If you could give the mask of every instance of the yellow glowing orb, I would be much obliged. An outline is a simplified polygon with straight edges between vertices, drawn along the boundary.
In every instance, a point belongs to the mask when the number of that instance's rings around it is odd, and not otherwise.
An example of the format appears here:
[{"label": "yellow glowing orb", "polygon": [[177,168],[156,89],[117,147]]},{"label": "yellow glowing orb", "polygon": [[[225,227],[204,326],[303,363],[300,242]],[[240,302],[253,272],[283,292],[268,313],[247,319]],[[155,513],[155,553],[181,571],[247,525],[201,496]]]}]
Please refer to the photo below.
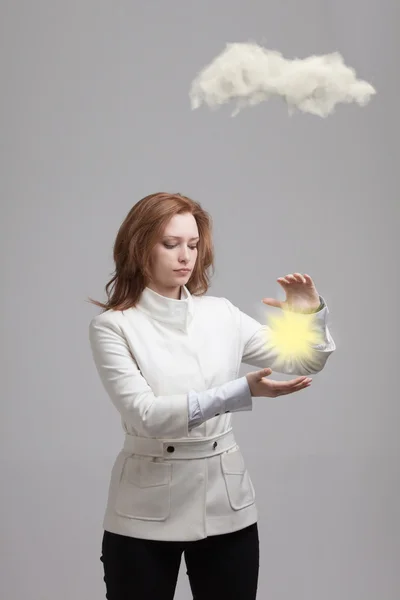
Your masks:
[{"label": "yellow glowing orb", "polygon": [[323,342],[322,332],[315,327],[315,314],[309,314],[299,313],[288,311],[283,311],[281,315],[269,316],[268,323],[270,329],[269,336],[269,341],[276,349],[281,359],[286,360],[290,358],[303,359],[310,359],[314,351],[313,346]]}]

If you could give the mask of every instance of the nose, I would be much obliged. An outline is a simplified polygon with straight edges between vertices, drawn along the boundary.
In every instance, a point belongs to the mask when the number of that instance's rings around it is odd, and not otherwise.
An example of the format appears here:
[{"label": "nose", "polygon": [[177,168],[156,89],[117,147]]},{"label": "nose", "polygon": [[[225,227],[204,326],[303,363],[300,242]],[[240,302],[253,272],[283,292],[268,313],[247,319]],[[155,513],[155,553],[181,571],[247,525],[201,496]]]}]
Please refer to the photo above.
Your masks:
[{"label": "nose", "polygon": [[186,246],[185,248],[181,249],[179,256],[179,260],[180,262],[185,261],[183,262],[187,263],[189,259],[189,250]]}]

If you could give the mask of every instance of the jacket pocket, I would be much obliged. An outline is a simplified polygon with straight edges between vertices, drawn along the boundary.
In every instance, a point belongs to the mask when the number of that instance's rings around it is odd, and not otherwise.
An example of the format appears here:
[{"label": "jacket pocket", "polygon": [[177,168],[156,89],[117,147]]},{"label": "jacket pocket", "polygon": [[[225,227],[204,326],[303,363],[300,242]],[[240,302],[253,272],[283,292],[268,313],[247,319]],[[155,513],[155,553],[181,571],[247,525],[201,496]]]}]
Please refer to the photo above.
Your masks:
[{"label": "jacket pocket", "polygon": [[238,446],[232,451],[228,451],[220,455],[221,457],[221,466],[228,496],[231,507],[235,510],[240,510],[254,504],[255,500],[255,491],[250,477],[245,465],[244,460],[239,447]]},{"label": "jacket pocket", "polygon": [[156,462],[130,455],[124,462],[117,491],[115,511],[122,516],[136,519],[156,521],[163,521],[170,515],[171,477],[172,473],[172,464],[165,462]]}]

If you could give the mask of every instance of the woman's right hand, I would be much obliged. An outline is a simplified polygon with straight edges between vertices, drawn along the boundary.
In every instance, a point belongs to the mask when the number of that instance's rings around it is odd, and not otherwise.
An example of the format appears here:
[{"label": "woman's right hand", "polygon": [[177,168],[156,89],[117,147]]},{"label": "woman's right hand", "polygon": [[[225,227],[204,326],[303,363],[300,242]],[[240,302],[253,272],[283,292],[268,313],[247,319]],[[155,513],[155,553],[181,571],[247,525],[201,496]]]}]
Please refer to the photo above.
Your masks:
[{"label": "woman's right hand", "polygon": [[271,368],[266,368],[259,371],[248,373],[246,376],[250,390],[251,395],[254,397],[275,397],[292,393],[307,388],[311,383],[312,379],[304,375],[288,381],[279,381],[266,379],[272,372]]}]

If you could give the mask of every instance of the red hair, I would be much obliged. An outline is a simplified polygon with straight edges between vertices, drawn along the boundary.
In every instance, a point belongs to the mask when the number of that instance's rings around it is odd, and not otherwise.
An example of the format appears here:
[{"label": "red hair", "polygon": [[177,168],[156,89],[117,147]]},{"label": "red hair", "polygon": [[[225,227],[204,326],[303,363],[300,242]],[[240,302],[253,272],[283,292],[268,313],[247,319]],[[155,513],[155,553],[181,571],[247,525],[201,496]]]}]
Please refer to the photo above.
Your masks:
[{"label": "red hair", "polygon": [[199,232],[198,253],[196,263],[191,276],[186,286],[192,295],[202,295],[208,291],[210,280],[208,273],[210,267],[214,270],[214,252],[212,240],[212,218],[201,206],[198,202],[180,194],[158,193],[146,196],[135,204],[129,212],[120,227],[114,244],[113,255],[115,269],[112,279],[106,284],[105,289],[108,300],[104,303],[89,298],[89,302],[103,308],[103,312],[111,309],[118,310],[124,310],[135,306],[150,279],[150,265],[151,251],[160,239],[166,225],[174,215],[188,213],[192,214],[196,221]]}]

